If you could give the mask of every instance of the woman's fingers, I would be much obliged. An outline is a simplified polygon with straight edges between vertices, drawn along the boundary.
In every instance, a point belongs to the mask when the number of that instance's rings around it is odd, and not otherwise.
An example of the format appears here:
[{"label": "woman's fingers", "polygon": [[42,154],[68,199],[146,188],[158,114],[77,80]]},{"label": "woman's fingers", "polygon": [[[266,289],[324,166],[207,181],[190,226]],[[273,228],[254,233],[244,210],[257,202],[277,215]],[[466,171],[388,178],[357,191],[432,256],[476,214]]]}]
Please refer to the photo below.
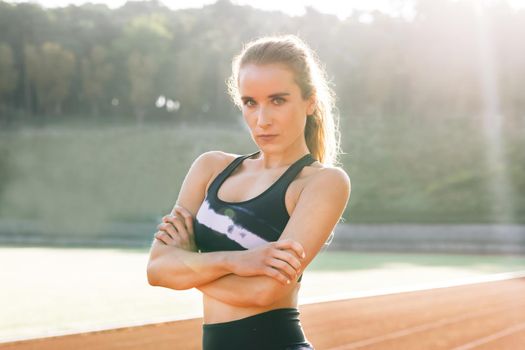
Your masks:
[{"label": "woman's fingers", "polygon": [[286,262],[282,260],[274,258],[270,258],[268,261],[268,265],[269,265],[279,270],[284,272],[286,276],[286,279],[295,279],[297,276],[297,272],[291,265]]},{"label": "woman's fingers", "polygon": [[[196,251],[197,249],[194,241],[193,230],[193,218],[190,212],[184,208],[180,206],[175,206],[171,214],[165,215],[162,219],[163,223],[167,224],[172,226],[175,231],[173,234],[178,243],[177,245],[181,248],[192,251]],[[170,226],[166,226],[167,231]]]},{"label": "woman's fingers", "polygon": [[272,267],[268,266],[267,266],[264,271],[265,274],[270,277],[274,278],[280,282],[286,285],[287,284],[289,284],[290,279],[278,270]]},{"label": "woman's fingers", "polygon": [[280,276],[276,275],[277,278],[282,282],[287,283],[292,279],[296,279],[300,273],[302,268],[302,262],[298,257],[304,260],[305,254],[304,249],[300,243],[291,239],[285,239],[281,241],[276,241],[274,244],[274,248],[278,248],[272,250],[272,257],[267,263],[273,268],[278,270]]},{"label": "woman's fingers", "polygon": [[303,260],[306,256],[303,246],[298,242],[294,240],[290,239],[284,239],[275,242],[276,247],[281,249],[286,248],[292,249],[297,255],[297,256],[302,258]]},{"label": "woman's fingers", "polygon": [[175,229],[182,242],[188,242],[189,240],[189,235],[186,228],[184,224],[179,217],[172,215],[167,215],[165,220],[166,224],[168,224],[172,225]]},{"label": "woman's fingers", "polygon": [[163,231],[157,231],[155,235],[155,239],[157,239],[166,245],[170,245],[173,241],[173,240],[169,234],[167,232]]},{"label": "woman's fingers", "polygon": [[162,223],[157,226],[158,230],[165,233],[165,235],[161,236],[163,241],[164,242],[169,245],[175,245],[180,247],[181,245],[182,240],[179,233],[173,226],[171,223]]},{"label": "woman's fingers", "polygon": [[185,208],[181,206],[175,206],[173,212],[180,215],[184,218],[184,222],[189,234],[193,234],[193,217],[191,213]]},{"label": "woman's fingers", "polygon": [[162,237],[162,231],[158,231],[154,234],[154,238],[160,241],[161,243],[166,244],[163,240]]},{"label": "woman's fingers", "polygon": [[301,261],[295,257],[295,255],[286,251],[278,249],[273,250],[273,256],[276,258],[281,260],[287,263],[290,267],[296,271],[300,270],[302,266]]},{"label": "woman's fingers", "polygon": [[164,231],[169,234],[169,235],[173,240],[178,234],[178,233],[175,227],[170,223],[163,222],[158,225],[157,224],[157,229],[161,231]]}]

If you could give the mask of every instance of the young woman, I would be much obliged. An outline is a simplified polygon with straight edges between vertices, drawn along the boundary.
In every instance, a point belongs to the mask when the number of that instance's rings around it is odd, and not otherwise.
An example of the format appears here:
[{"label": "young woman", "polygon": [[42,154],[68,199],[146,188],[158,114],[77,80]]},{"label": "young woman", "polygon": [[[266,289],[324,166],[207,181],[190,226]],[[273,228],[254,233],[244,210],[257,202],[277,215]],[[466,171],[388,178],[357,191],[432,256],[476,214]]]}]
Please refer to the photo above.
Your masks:
[{"label": "young woman", "polygon": [[183,182],[176,204],[170,215],[164,216],[153,241],[147,271],[149,284],[178,290],[196,288],[203,292],[203,334],[202,345],[204,350],[263,349],[270,350],[315,349],[304,334],[299,318],[298,295],[302,273],[326,242],[343,213],[350,195],[350,179],[343,169],[334,166],[339,150],[339,130],[334,108],[334,94],[328,86],[324,72],[314,52],[297,36],[285,35],[257,39],[247,44],[233,60],[233,71],[228,83],[230,95],[240,109],[258,150],[252,153],[239,155],[218,151],[203,152],[193,163]]}]

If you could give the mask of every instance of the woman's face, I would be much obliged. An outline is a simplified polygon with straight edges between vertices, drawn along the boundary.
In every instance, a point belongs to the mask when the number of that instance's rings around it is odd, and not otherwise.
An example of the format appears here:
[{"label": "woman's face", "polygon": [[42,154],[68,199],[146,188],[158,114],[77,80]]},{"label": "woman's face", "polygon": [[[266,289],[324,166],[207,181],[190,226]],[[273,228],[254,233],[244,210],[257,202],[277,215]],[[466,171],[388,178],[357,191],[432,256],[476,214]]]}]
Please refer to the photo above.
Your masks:
[{"label": "woman's face", "polygon": [[[292,71],[280,64],[268,64],[262,65],[248,64],[241,68],[239,74],[239,90],[242,101],[242,112],[245,120],[250,129],[253,139],[262,151],[283,152],[293,146],[301,147],[302,143],[306,144],[304,140],[304,131],[307,115],[314,113],[315,103],[313,96],[307,100],[303,100],[299,86],[295,83]],[[271,137],[264,137],[260,135],[276,135]]]}]

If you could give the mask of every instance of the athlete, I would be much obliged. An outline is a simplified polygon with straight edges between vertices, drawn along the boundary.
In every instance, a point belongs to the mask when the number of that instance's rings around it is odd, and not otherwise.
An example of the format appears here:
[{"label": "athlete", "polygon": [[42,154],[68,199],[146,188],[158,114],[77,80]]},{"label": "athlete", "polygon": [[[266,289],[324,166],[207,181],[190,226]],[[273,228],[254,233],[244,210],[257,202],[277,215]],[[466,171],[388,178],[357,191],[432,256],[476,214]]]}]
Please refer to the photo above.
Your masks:
[{"label": "athlete", "polygon": [[182,184],[177,201],[171,213],[163,217],[152,244],[147,270],[150,285],[180,290],[196,288],[203,293],[202,350],[249,349],[280,350],[315,349],[304,333],[299,317],[298,296],[303,272],[330,237],[346,206],[350,195],[350,178],[342,168],[335,166],[340,150],[338,123],[334,101],[335,97],[317,57],[304,41],[293,35],[261,37],[248,43],[232,62],[232,74],[228,80],[228,90],[233,101],[240,109],[258,151],[240,155],[219,151],[204,152],[193,162]]}]

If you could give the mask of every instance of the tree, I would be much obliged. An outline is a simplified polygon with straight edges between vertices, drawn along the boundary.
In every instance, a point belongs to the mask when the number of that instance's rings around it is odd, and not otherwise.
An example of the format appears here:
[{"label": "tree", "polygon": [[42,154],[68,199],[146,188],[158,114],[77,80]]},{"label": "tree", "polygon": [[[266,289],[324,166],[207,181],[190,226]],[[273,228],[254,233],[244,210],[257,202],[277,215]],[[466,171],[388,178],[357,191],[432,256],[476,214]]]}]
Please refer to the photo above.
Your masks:
[{"label": "tree", "polygon": [[69,51],[61,47],[58,43],[46,42],[38,47],[31,45],[26,45],[25,52],[26,65],[29,79],[35,90],[37,99],[38,110],[46,114],[54,111],[57,115],[62,113],[61,103],[68,96],[70,83],[74,72],[75,64],[75,56]]},{"label": "tree", "polygon": [[92,115],[98,116],[100,112],[100,105],[102,101],[108,99],[106,96],[108,82],[113,78],[114,67],[108,60],[108,56],[107,49],[97,45],[92,47],[88,56],[81,59],[82,94],[84,99],[88,101],[91,106]]},{"label": "tree", "polygon": [[131,20],[124,28],[122,36],[116,41],[115,46],[118,51],[120,56],[125,57],[128,81],[130,85],[129,90],[129,102],[132,107],[136,117],[138,126],[142,124],[148,108],[153,108],[155,100],[159,94],[156,83],[158,79],[158,74],[168,52],[169,45],[172,35],[167,29],[166,24],[166,17],[161,14],[153,14],[138,16]]},{"label": "tree", "polygon": [[129,57],[127,62],[128,74],[131,85],[130,92],[130,100],[134,108],[137,120],[137,125],[141,126],[143,123],[147,107],[153,104],[155,96],[154,81],[153,77],[155,76],[159,68],[154,54],[145,54],[135,51]]},{"label": "tree", "polygon": [[8,44],[4,43],[0,43],[0,111],[0,116],[5,115],[6,119],[8,113],[5,114],[6,104],[2,101],[8,99],[17,86],[18,74],[15,69],[13,52],[11,48]]}]

